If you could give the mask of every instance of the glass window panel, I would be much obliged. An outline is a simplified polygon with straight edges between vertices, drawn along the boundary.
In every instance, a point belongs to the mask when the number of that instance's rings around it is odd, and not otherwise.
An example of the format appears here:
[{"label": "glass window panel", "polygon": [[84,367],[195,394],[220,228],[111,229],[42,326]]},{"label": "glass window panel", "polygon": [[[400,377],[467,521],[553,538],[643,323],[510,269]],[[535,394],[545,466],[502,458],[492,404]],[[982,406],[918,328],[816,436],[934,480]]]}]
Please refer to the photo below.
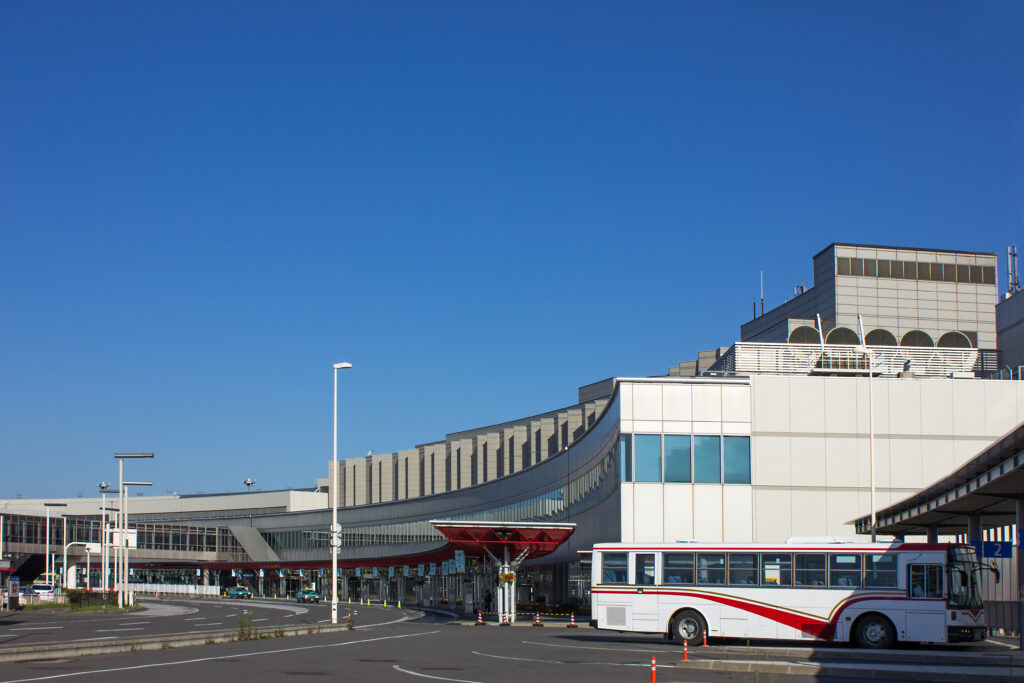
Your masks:
[{"label": "glass window panel", "polygon": [[697,583],[702,584],[725,584],[726,562],[724,554],[711,554],[703,553],[697,555]]},{"label": "glass window panel", "polygon": [[749,437],[743,436],[725,436],[724,441],[724,483],[729,484],[750,484],[750,464]]},{"label": "glass window panel", "polygon": [[621,481],[626,482],[632,481],[632,434],[620,434],[620,441],[621,475]]},{"label": "glass window panel", "polygon": [[964,264],[960,264],[956,266],[956,281],[962,283],[966,283],[970,282],[970,270],[969,265]]},{"label": "glass window panel", "polygon": [[861,259],[857,258],[850,258],[850,274],[854,276],[863,276],[863,263]]},{"label": "glass window panel", "polygon": [[915,565],[909,567],[909,592],[911,598],[938,599],[943,597],[942,565]]},{"label": "glass window panel", "polygon": [[897,566],[897,556],[888,554],[864,555],[864,579],[863,586],[868,587],[896,587],[898,579]]},{"label": "glass window panel", "polygon": [[792,555],[788,554],[766,554],[761,555],[762,570],[761,577],[761,585],[766,586],[788,586],[792,585]]},{"label": "glass window panel", "polygon": [[850,258],[846,257],[840,257],[836,259],[837,263],[837,275],[845,276],[850,274]]},{"label": "glass window panel", "polygon": [[830,554],[829,559],[829,586],[843,588],[850,587],[859,587],[861,583],[861,555],[848,553],[842,554]]},{"label": "glass window panel", "polygon": [[758,555],[750,553],[730,553],[728,557],[729,583],[736,585],[757,585]]},{"label": "glass window panel", "polygon": [[694,483],[721,483],[721,477],[720,436],[694,436]]},{"label": "glass window panel", "polygon": [[890,278],[903,278],[903,262],[895,260],[891,260],[890,263]]},{"label": "glass window panel", "polygon": [[890,277],[890,261],[886,260],[878,260],[877,263],[877,276],[886,278]]},{"label": "glass window panel", "polygon": [[957,266],[954,264],[943,264],[943,274],[942,279],[947,282],[956,282],[956,272]]},{"label": "glass window panel", "polygon": [[635,460],[635,482],[662,482],[661,446],[661,435],[643,434],[635,434],[634,438]]},{"label": "glass window panel", "polygon": [[918,280],[931,280],[931,263],[917,263]]},{"label": "glass window panel", "polygon": [[797,586],[825,586],[826,572],[826,563],[824,554],[795,554],[794,583]]},{"label": "glass window panel", "polygon": [[970,282],[977,284],[982,284],[982,267],[978,265],[970,265]]},{"label": "glass window panel", "polygon": [[664,448],[665,454],[664,479],[667,482],[691,482],[691,439],[689,435],[684,436],[676,435],[666,435]]},{"label": "glass window panel", "polygon": [[864,276],[870,277],[874,277],[877,275],[876,268],[877,263],[875,259],[863,259],[863,266]]},{"label": "glass window panel", "polygon": [[666,553],[663,557],[663,584],[690,584],[694,583],[694,553]]},{"label": "glass window panel", "polygon": [[995,266],[984,266],[982,269],[982,279],[984,284],[988,284],[995,285]]},{"label": "glass window panel", "polygon": [[904,261],[903,264],[903,278],[911,280],[917,279],[917,263],[912,261]]},{"label": "glass window panel", "polygon": [[635,585],[654,585],[655,581],[655,554],[637,554],[635,557]]},{"label": "glass window panel", "polygon": [[628,553],[603,553],[601,558],[602,566],[602,583],[608,584],[617,583],[623,584],[627,583]]}]

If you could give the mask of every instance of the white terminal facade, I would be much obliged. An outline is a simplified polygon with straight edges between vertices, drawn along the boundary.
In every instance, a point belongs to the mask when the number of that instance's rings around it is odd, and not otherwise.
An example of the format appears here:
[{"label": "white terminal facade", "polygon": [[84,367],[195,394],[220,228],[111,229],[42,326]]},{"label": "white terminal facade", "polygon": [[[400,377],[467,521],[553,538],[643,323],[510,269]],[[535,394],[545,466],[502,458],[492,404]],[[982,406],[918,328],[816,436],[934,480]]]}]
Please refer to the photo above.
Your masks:
[{"label": "white terminal facade", "polygon": [[[1024,383],[1001,371],[1000,354],[1020,354],[1020,348],[1003,349],[996,332],[996,254],[833,244],[814,256],[814,285],[796,292],[794,298],[742,325],[740,341],[673,368],[663,377],[607,379],[581,388],[575,405],[487,427],[448,434],[445,439],[392,453],[345,460],[317,484],[318,509],[304,498],[301,506],[261,510],[238,500],[202,501],[209,514],[184,514],[179,503],[168,502],[164,511],[146,508],[150,523],[187,524],[186,517],[230,530],[236,541],[233,556],[176,565],[219,570],[235,567],[266,569],[272,591],[284,590],[299,569],[317,572],[330,565],[329,546],[322,533],[330,524],[328,489],[336,482],[341,500],[343,595],[389,595],[409,602],[432,601],[461,590],[461,578],[430,573],[448,554],[445,540],[428,522],[433,519],[577,523],[576,531],[560,549],[525,572],[520,599],[585,604],[587,574],[577,552],[600,542],[668,542],[684,539],[737,542],[781,542],[791,536],[854,536],[853,521],[871,511],[873,449],[876,508],[887,507],[950,473],[1024,421]],[[67,514],[95,517],[96,499],[71,501]],[[160,568],[159,551],[148,552],[141,541],[135,562],[150,569]],[[0,501],[0,515],[33,506],[33,501]],[[1012,308],[998,327],[1017,330]]]}]

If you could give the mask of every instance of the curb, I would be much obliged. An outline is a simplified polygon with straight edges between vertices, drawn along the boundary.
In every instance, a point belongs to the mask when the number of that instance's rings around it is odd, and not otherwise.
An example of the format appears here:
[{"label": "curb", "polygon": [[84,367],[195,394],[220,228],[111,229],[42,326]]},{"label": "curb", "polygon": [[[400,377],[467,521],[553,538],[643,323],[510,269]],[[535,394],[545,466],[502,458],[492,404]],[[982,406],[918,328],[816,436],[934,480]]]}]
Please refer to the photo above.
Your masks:
[{"label": "curb", "polygon": [[[738,661],[691,659],[687,661],[680,660],[674,667],[678,670],[692,669],[706,671],[778,674],[800,676],[857,678],[890,680],[897,679],[905,680],[954,681],[962,682],[965,678],[964,665],[922,667],[916,670],[872,669],[869,664],[844,666],[838,663],[825,664],[763,661]],[[975,678],[1014,681],[1024,678],[1024,667],[980,666],[971,670],[968,676]]]},{"label": "curb", "polygon": [[[67,657],[167,649],[199,645],[232,642],[247,642],[238,638],[238,629],[231,629],[198,634],[170,634],[131,639],[101,642],[66,644],[52,644],[0,649],[0,662],[42,661]],[[347,625],[318,625],[310,625],[269,628],[265,631],[255,630],[256,637],[250,640],[268,639],[335,632],[348,630]]]},{"label": "curb", "polygon": [[700,656],[716,656],[721,655],[754,657],[763,658],[767,662],[809,662],[822,665],[872,663],[876,662],[883,652],[889,663],[903,665],[962,666],[989,667],[1024,667],[1024,657],[1019,653],[1004,651],[987,652],[971,651],[956,652],[948,651],[867,650],[844,648],[840,649],[774,648],[730,646],[713,646],[701,650]]}]

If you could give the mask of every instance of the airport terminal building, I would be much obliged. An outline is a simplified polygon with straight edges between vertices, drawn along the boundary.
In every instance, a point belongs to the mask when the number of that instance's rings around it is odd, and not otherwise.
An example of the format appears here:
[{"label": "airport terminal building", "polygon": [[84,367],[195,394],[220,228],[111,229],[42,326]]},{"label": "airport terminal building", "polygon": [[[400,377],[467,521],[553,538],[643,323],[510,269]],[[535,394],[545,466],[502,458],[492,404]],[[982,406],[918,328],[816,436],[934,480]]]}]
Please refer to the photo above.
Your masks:
[{"label": "airport terminal building", "polygon": [[[814,256],[814,282],[784,304],[740,326],[740,340],[669,369],[663,377],[612,377],[580,388],[574,405],[459,433],[398,452],[344,460],[311,490],[132,498],[130,516],[140,535],[132,561],[139,577],[212,585],[242,580],[267,594],[284,594],[303,584],[322,581],[329,564],[330,488],[339,487],[343,596],[455,604],[470,584],[477,603],[487,580],[483,566],[454,567],[452,545],[430,522],[437,519],[494,522],[573,522],[576,531],[553,553],[525,566],[519,584],[519,602],[587,604],[586,552],[597,542],[678,540],[778,542],[792,536],[854,536],[856,520],[873,510],[891,507],[960,468],[1024,422],[1024,383],[1001,363],[996,316],[996,254],[833,244]],[[44,551],[42,501],[0,500],[4,555],[26,579]],[[100,541],[100,499],[65,499],[64,518],[51,517],[51,551],[60,553],[66,539]],[[72,551],[67,564],[81,573],[85,557]],[[1011,318],[998,326],[1017,329]]]}]

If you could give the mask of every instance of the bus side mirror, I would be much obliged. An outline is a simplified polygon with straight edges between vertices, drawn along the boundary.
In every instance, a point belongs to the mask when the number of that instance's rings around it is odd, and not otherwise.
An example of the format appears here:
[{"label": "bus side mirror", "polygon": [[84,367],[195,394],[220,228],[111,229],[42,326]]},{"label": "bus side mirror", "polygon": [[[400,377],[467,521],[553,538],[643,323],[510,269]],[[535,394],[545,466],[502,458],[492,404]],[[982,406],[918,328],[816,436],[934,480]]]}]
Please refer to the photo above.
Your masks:
[{"label": "bus side mirror", "polygon": [[1000,582],[1000,572],[998,568],[993,565],[987,564],[982,564],[982,567],[987,570],[992,572],[994,575],[994,581],[997,586]]}]

